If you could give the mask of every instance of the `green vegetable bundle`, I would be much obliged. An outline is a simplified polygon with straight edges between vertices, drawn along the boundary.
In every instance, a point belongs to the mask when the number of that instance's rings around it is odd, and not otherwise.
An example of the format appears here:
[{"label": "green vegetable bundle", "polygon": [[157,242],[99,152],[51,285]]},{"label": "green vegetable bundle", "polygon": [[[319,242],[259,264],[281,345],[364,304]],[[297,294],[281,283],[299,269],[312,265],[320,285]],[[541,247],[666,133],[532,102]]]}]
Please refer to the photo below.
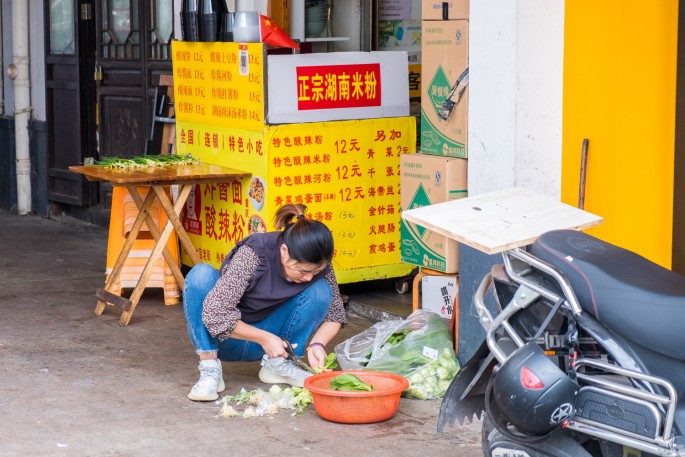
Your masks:
[{"label": "green vegetable bundle", "polygon": [[335,351],[341,367],[346,370],[362,368],[395,373],[406,377],[410,383],[410,387],[402,393],[404,397],[420,399],[433,399],[442,397],[459,370],[459,366],[452,345],[452,338],[446,321],[440,315],[422,310],[418,310],[402,321],[384,321],[336,346]]},{"label": "green vegetable bundle", "polygon": [[173,165],[183,165],[197,163],[198,160],[189,155],[160,155],[136,156],[128,158],[114,157],[107,157],[94,163],[95,166],[116,169],[129,169],[153,167]]},{"label": "green vegetable bundle", "polygon": [[406,376],[410,383],[410,387],[402,393],[406,398],[427,399],[441,398],[445,393],[447,389],[459,370],[459,366],[453,351],[448,348],[444,348],[439,352],[439,357],[435,360],[424,358],[425,363],[415,370]]},{"label": "green vegetable bundle", "polygon": [[370,391],[374,390],[374,386],[366,383],[359,378],[355,375],[350,373],[344,373],[346,374],[339,375],[331,379],[330,383],[330,387],[332,390],[347,391]]}]

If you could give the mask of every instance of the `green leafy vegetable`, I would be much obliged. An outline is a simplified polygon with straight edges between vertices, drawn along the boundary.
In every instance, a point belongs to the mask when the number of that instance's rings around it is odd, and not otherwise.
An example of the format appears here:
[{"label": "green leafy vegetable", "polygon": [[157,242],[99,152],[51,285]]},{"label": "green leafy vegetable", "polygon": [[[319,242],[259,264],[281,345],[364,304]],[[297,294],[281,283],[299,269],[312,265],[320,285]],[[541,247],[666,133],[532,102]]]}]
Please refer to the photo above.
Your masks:
[{"label": "green leafy vegetable", "polygon": [[452,380],[459,371],[459,366],[456,358],[451,349],[447,348],[443,348],[437,360],[431,360],[421,356],[424,361],[419,361],[418,358],[411,362],[418,367],[405,377],[410,381],[410,387],[403,392],[403,396],[410,398],[425,399],[439,398],[444,395]]},{"label": "green leafy vegetable", "polygon": [[122,169],[141,168],[172,165],[181,165],[197,163],[199,161],[188,154],[186,155],[160,155],[136,156],[128,158],[114,157],[106,157],[94,163],[95,166],[117,169]]},{"label": "green leafy vegetable", "polygon": [[399,332],[397,332],[393,333],[388,339],[386,343],[392,345],[390,346],[395,346],[405,339],[405,337],[412,331],[408,329],[406,329]]},{"label": "green leafy vegetable", "polygon": [[334,369],[338,367],[338,364],[336,360],[336,356],[335,353],[331,353],[327,355],[327,356],[323,367],[317,368],[314,369],[316,373],[320,373],[326,370],[327,369]]},{"label": "green leafy vegetable", "polygon": [[[401,343],[411,331],[410,329],[406,329],[393,333],[380,347],[381,350],[384,351],[389,349],[395,347]],[[365,356],[366,361],[359,362],[362,367],[367,366],[373,354],[372,352],[368,352]]]},{"label": "green leafy vegetable", "polygon": [[225,396],[230,401],[236,402],[239,405],[243,403],[249,403],[253,395],[257,394],[258,390],[247,391],[246,389],[242,388],[239,393],[231,396]]},{"label": "green leafy vegetable", "polygon": [[367,384],[358,377],[350,373],[346,373],[335,377],[331,379],[330,383],[330,387],[332,390],[349,391],[370,391],[374,390],[374,386]]},{"label": "green leafy vegetable", "polygon": [[[241,416],[245,418],[252,417],[271,415],[278,413],[280,409],[295,409],[294,415],[302,414],[307,406],[313,402],[311,393],[308,389],[293,386],[287,388],[283,388],[278,385],[272,385],[268,391],[257,389],[249,391],[243,388],[237,394],[224,396],[217,404],[223,405],[219,414],[224,417],[230,417]],[[238,411],[228,403],[233,402],[237,405],[249,404],[244,410]]]},{"label": "green leafy vegetable", "polygon": [[294,386],[290,388],[292,389],[294,405],[298,410],[300,415],[309,404],[313,403],[312,395],[310,391],[304,388]]}]

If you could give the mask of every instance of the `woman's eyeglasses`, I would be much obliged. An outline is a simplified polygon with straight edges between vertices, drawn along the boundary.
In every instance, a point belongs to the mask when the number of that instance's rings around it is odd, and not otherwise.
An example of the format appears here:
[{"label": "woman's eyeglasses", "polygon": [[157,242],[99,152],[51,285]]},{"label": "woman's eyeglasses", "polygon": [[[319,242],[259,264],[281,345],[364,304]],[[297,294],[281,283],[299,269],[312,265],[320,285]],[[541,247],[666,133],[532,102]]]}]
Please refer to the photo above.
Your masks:
[{"label": "woman's eyeglasses", "polygon": [[326,266],[317,269],[311,270],[309,270],[294,268],[285,264],[284,263],[285,268],[303,275],[311,274],[314,275],[318,274],[326,268]]}]

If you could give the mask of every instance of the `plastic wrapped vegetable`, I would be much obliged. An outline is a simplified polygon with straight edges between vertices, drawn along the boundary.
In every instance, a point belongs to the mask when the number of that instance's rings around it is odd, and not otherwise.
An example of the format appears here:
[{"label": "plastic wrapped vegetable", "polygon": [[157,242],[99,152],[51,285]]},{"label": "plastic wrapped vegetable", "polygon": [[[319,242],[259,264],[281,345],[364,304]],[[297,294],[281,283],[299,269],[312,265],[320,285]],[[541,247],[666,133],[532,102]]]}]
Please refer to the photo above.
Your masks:
[{"label": "plastic wrapped vegetable", "polygon": [[446,321],[437,314],[418,309],[405,319],[397,321],[384,321],[336,346],[335,352],[342,369],[366,369],[391,372],[404,376],[410,381],[410,387],[402,393],[404,397],[420,399],[433,399],[442,397],[459,369],[458,363],[452,345],[452,338]]}]

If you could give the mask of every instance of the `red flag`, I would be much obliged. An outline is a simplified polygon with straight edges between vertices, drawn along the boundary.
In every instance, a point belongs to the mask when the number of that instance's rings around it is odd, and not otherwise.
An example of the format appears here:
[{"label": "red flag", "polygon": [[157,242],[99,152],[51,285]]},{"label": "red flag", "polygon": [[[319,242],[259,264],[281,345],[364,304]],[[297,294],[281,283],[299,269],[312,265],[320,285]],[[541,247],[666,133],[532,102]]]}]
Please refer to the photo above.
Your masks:
[{"label": "red flag", "polygon": [[278,27],[272,19],[263,15],[260,15],[260,23],[261,41],[275,46],[285,47],[289,48],[300,49],[299,45],[288,36],[283,30]]}]

